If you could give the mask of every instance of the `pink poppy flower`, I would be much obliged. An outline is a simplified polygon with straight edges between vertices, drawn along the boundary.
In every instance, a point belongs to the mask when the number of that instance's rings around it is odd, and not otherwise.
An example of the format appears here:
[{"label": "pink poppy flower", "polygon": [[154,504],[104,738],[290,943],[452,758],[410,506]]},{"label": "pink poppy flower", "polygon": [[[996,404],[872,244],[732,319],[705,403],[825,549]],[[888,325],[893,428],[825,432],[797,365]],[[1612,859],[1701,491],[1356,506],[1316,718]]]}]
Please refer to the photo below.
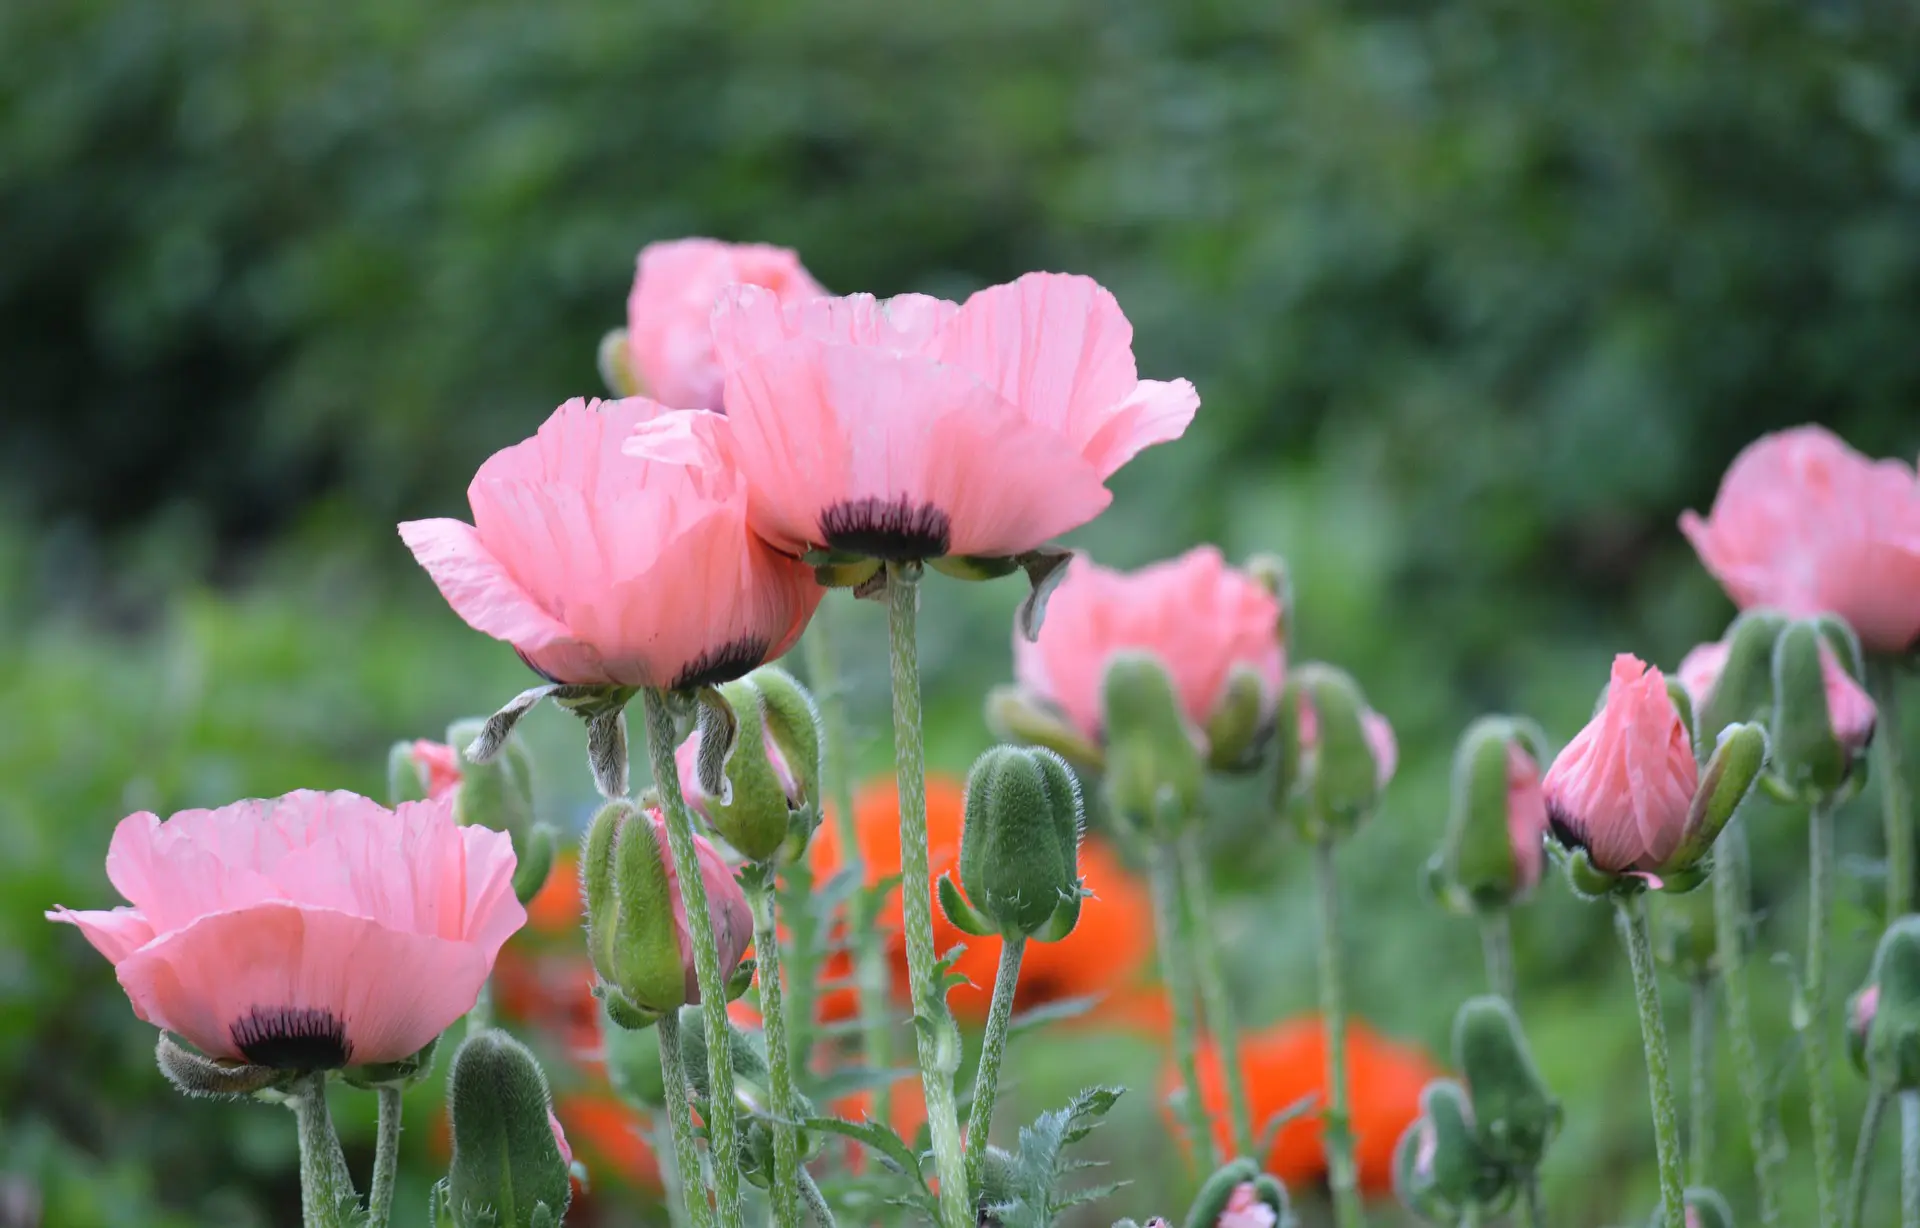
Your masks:
[{"label": "pink poppy flower", "polygon": [[796,555],[816,546],[882,560],[1017,556],[1093,519],[1111,500],[1105,480],[1143,448],[1181,436],[1199,404],[1189,382],[1140,381],[1135,370],[1130,325],[1111,294],[1086,277],[1037,273],[977,293],[962,305],[911,293],[883,301],[864,294],[787,305],[765,288],[735,285],[724,293],[712,321],[738,463],[752,490],[753,527],[776,546]]},{"label": "pink poppy flower", "polygon": [[415,1053],[471,1008],[501,946],[527,917],[511,888],[515,861],[509,836],[483,827],[455,825],[447,799],[404,803],[393,811],[352,793],[300,791],[276,798],[177,813],[164,823],[151,813],[132,814],[117,825],[106,860],[107,876],[132,906],[103,911],[52,910],[48,919],[75,924],[110,961],[139,1018],[187,1039],[208,1056],[279,1068],[316,1069],[397,1061]]},{"label": "pink poppy flower", "polygon": [[447,744],[417,739],[412,745],[410,755],[429,799],[437,800],[449,796],[461,784],[462,774],[458,754],[455,748]]},{"label": "pink poppy flower", "polygon": [[1078,731],[1097,743],[1101,736],[1101,684],[1107,665],[1117,652],[1142,649],[1155,654],[1167,669],[1186,716],[1196,728],[1204,729],[1224,696],[1232,671],[1241,665],[1255,671],[1265,688],[1263,715],[1270,715],[1283,681],[1284,651],[1279,636],[1280,605],[1270,592],[1244,573],[1226,565],[1219,549],[1207,545],[1131,573],[1099,567],[1084,557],[1077,559],[1049,600],[1047,618],[1035,642],[1015,632],[1014,667],[1017,683],[1033,697],[1055,704]]},{"label": "pink poppy flower", "polygon": [[1699,779],[1689,734],[1667,690],[1664,675],[1627,653],[1615,657],[1609,688],[1602,709],[1557,756],[1542,783],[1552,832],[1563,845],[1585,849],[1594,866],[1609,873],[1653,873],[1671,858],[1689,834],[1689,818]]},{"label": "pink poppy flower", "polygon": [[1255,1186],[1250,1182],[1242,1182],[1231,1191],[1226,1205],[1217,1219],[1215,1228],[1275,1228],[1278,1217],[1275,1209],[1259,1199]]},{"label": "pink poppy flower", "polygon": [[[777,553],[746,530],[748,489],[706,421],[725,423],[713,415],[677,413],[642,398],[608,402],[572,400],[559,407],[533,438],[499,451],[483,464],[468,489],[475,524],[445,518],[400,524],[399,533],[455,611],[476,630],[512,643],[531,667],[554,683],[684,688],[729,681],[784,653],[797,639],[822,596],[810,567]],[[621,443],[644,423],[678,428],[679,449],[670,461],[625,455]]]},{"label": "pink poppy flower", "polygon": [[1741,451],[1724,478],[1708,518],[1686,511],[1679,524],[1703,561],[1739,607],[1774,606],[1796,617],[1831,611],[1847,620],[1870,650],[1903,653],[1920,634],[1920,487],[1913,468],[1898,460],[1869,460],[1822,427],[1807,426],[1761,437]]},{"label": "pink poppy flower", "polygon": [[[1877,710],[1870,695],[1849,673],[1829,646],[1823,641],[1820,647],[1823,682],[1829,717],[1837,742],[1857,753],[1869,743],[1876,725]],[[1682,659],[1676,674],[1697,712],[1709,699],[1728,658],[1730,645],[1723,641],[1699,644]]]},{"label": "pink poppy flower", "polygon": [[714,350],[711,321],[716,300],[728,286],[738,283],[765,287],[782,305],[827,295],[790,249],[760,244],[732,244],[704,237],[649,244],[638,255],[635,278],[627,303],[627,345],[630,364],[645,394],[664,405],[684,409],[721,409],[723,378]]},{"label": "pink poppy flower", "polygon": [[[1377,768],[1379,787],[1384,790],[1397,770],[1397,741],[1389,720],[1369,707],[1361,713],[1361,724]],[[1318,745],[1318,715],[1303,692],[1299,706],[1298,738],[1303,753],[1311,750]]]},{"label": "pink poppy flower", "polygon": [[1539,765],[1517,741],[1508,745],[1508,793],[1507,816],[1508,832],[1514,856],[1516,894],[1524,896],[1537,887],[1544,873],[1546,858],[1545,839],[1548,827],[1548,814]]}]

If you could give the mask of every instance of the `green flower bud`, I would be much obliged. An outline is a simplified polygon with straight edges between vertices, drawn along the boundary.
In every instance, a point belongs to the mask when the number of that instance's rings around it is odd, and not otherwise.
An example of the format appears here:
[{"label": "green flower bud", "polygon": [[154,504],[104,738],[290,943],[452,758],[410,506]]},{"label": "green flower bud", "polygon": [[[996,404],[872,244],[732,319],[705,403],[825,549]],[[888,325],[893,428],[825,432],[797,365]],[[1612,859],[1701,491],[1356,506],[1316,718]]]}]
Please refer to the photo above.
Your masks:
[{"label": "green flower bud", "polygon": [[459,756],[460,785],[455,794],[454,808],[455,820],[464,825],[479,825],[510,834],[517,852],[524,848],[535,815],[532,759],[521,740],[511,736],[486,762],[475,762],[465,752],[480,736],[486,722],[482,718],[457,721],[448,729],[448,742]]},{"label": "green flower bud", "polygon": [[604,334],[597,348],[596,364],[603,383],[614,397],[622,398],[645,395],[644,385],[632,366],[626,329],[615,329]]},{"label": "green flower bud", "polygon": [[1432,868],[1434,884],[1442,900],[1457,912],[1489,912],[1505,908],[1531,892],[1544,873],[1547,814],[1540,784],[1545,739],[1530,723],[1493,715],[1475,721],[1463,735],[1454,756],[1452,804],[1445,840]]},{"label": "green flower bud", "polygon": [[1429,1084],[1421,1095],[1421,1115],[1400,1139],[1394,1154],[1394,1181],[1397,1196],[1406,1207],[1432,1223],[1455,1224],[1470,1207],[1489,1207],[1511,1193],[1504,1171],[1480,1150],[1466,1092],[1455,1082],[1440,1080]]},{"label": "green flower bud", "polygon": [[1201,756],[1164,665],[1150,653],[1117,653],[1107,665],[1102,684],[1102,707],[1107,746],[1105,788],[1114,811],[1139,827],[1166,831],[1185,823],[1198,811],[1203,771]]},{"label": "green flower bud", "polygon": [[1785,627],[1776,644],[1773,662],[1774,700],[1771,729],[1774,743],[1773,782],[1786,795],[1809,801],[1832,799],[1852,782],[1876,723],[1875,705],[1858,681],[1862,667],[1858,641],[1844,622],[1830,618],[1799,620]]},{"label": "green flower bud", "polygon": [[1321,663],[1311,663],[1295,669],[1281,700],[1276,738],[1283,758],[1279,784],[1285,789],[1285,803],[1311,841],[1348,834],[1376,809],[1397,762],[1393,734],[1385,719],[1368,707],[1357,685],[1345,672]]},{"label": "green flower bud", "polygon": [[[1038,937],[1047,942],[1067,936],[1077,920],[1083,893],[1077,865],[1083,815],[1078,786],[1062,758],[1044,749],[1001,746],[989,749],[975,762],[967,782],[959,870],[971,911],[961,929],[984,922],[990,931],[1009,937]],[[951,880],[943,880],[942,899],[950,914],[967,910],[952,904]]]},{"label": "green flower bud", "polygon": [[1236,1188],[1244,1184],[1250,1184],[1259,1173],[1258,1165],[1252,1159],[1238,1158],[1225,1164],[1206,1179],[1195,1198],[1184,1221],[1184,1228],[1214,1228]]},{"label": "green flower bud", "polygon": [[991,689],[986,702],[985,719],[990,730],[1000,741],[1048,748],[1077,766],[1094,771],[1103,770],[1105,756],[1101,748],[1077,730],[1057,706],[1016,686],[1004,685]]},{"label": "green flower bud", "polygon": [[1523,1171],[1537,1168],[1562,1119],[1562,1108],[1545,1086],[1513,1010],[1503,997],[1483,996],[1468,1000],[1456,1014],[1453,1037],[1455,1060],[1466,1082],[1480,1151],[1494,1161]]},{"label": "green flower bud", "polygon": [[[1741,614],[1730,627],[1722,642],[1727,646],[1726,660],[1703,693],[1693,695],[1697,710],[1696,741],[1703,756],[1709,742],[1717,742],[1718,734],[1730,724],[1769,720],[1773,706],[1772,664],[1775,644],[1787,620],[1774,610],[1756,609]],[[1684,676],[1688,670],[1684,661],[1680,672]]]},{"label": "green flower bud", "polygon": [[[1730,1208],[1722,1196],[1712,1189],[1701,1187],[1690,1187],[1684,1191],[1684,1201],[1688,1215],[1686,1228],[1734,1228],[1734,1219]],[[1666,1228],[1664,1209],[1657,1206],[1649,1222],[1649,1228]]]},{"label": "green flower bud", "polygon": [[598,1023],[609,1082],[625,1102],[648,1112],[665,1107],[664,1077],[660,1067],[659,1032],[657,1028],[631,1029],[620,1026],[611,1019],[603,1006]]},{"label": "green flower bud", "polygon": [[1694,799],[1690,806],[1681,843],[1657,871],[1663,890],[1686,892],[1704,881],[1709,853],[1718,836],[1737,811],[1768,762],[1771,747],[1765,731],[1755,724],[1740,724],[1722,729],[1715,749],[1700,772]]},{"label": "green flower bud", "polygon": [[459,1228],[530,1228],[542,1224],[558,1224],[571,1199],[570,1173],[552,1124],[548,1085],[539,1064],[525,1047],[503,1032],[487,1028],[466,1038],[452,1061],[448,1097],[452,1123],[453,1154],[448,1181],[449,1208]]},{"label": "green flower bud", "polygon": [[1267,682],[1257,670],[1243,664],[1234,666],[1214,710],[1208,717],[1205,732],[1208,748],[1208,765],[1218,771],[1227,772],[1248,771],[1258,766],[1265,744],[1272,732],[1273,726]]},{"label": "green flower bud", "polygon": [[1909,915],[1889,926],[1876,951],[1868,985],[1855,1001],[1852,1021],[1855,1029],[1865,1024],[1865,1065],[1869,1079],[1883,1087],[1904,1092],[1920,1090],[1920,915]]},{"label": "green flower bud", "polygon": [[[734,1074],[734,1093],[738,1106],[750,1113],[766,1114],[770,1105],[770,1072],[761,1037],[756,1033],[751,1033],[728,1021],[728,1039]],[[710,1096],[707,1042],[702,1011],[690,1006],[681,1009],[679,1016],[680,1053],[692,1096],[696,1101],[705,1102]]]},{"label": "green flower bud", "polygon": [[750,861],[792,860],[802,854],[819,820],[820,740],[818,717],[811,697],[786,671],[767,667],[718,688],[738,724],[734,749],[725,759],[723,796],[716,796],[701,787],[697,767],[706,732],[698,731],[680,747],[678,768],[686,798],[720,836]]}]

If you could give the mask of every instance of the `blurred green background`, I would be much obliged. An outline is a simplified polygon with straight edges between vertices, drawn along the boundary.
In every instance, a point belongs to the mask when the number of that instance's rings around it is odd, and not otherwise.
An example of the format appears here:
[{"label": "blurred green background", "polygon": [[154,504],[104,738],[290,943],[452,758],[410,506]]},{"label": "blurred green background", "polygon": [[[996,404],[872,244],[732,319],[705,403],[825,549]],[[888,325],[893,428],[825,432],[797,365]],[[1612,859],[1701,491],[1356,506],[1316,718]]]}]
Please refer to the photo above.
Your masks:
[{"label": "blurred green background", "polygon": [[[1455,4],[1078,0],[463,3],[357,0],[310,8],[205,0],[0,2],[0,1190],[57,1227],[295,1223],[291,1124],[264,1107],[185,1104],[167,1093],[106,963],[40,910],[109,902],[100,859],[117,818],[317,785],[381,792],[386,745],[500,703],[527,679],[511,651],[463,628],[397,542],[396,519],[464,512],[463,487],[479,461],[595,385],[593,346],[621,314],[636,249],[684,233],[791,244],[830,288],[958,294],[1036,267],[1090,273],[1112,288],[1134,321],[1143,375],[1192,378],[1205,402],[1189,437],[1128,467],[1112,510],[1073,543],[1133,566],[1204,541],[1287,556],[1299,598],[1293,653],[1347,665],[1399,729],[1405,759],[1384,814],[1342,854],[1354,919],[1352,1000],[1381,1030],[1443,1053],[1453,1007],[1481,983],[1472,925],[1438,918],[1414,885],[1442,823],[1452,740],[1478,711],[1527,710],[1563,739],[1580,725],[1616,649],[1671,664],[1731,613],[1673,527],[1680,509],[1706,506],[1733,452],[1763,429],[1819,420],[1879,456],[1920,450],[1920,21],[1886,0],[1459,0]],[[1557,1225],[1640,1223],[1652,1202],[1651,1145],[1624,962],[1603,910],[1573,903],[1557,880],[1517,919],[1523,1011],[1569,1121],[1545,1174]],[[1248,806],[1224,805],[1217,842],[1237,991],[1256,1025],[1312,1003],[1311,914],[1299,856]],[[1141,1089],[1100,1146],[1149,1161],[1099,1215],[1179,1213],[1182,1178],[1153,1105],[1151,1051],[1075,1038],[1021,1042],[1010,1119],[1081,1081],[1128,1080]],[[925,627],[935,765],[960,772],[986,742],[978,701],[1006,672],[1014,586],[933,581]],[[1804,820],[1763,807],[1753,817],[1767,949],[1798,947]],[[1761,959],[1757,977],[1791,1145],[1788,1223],[1811,1220],[1803,1088],[1785,1017],[1790,970]],[[1872,942],[1878,827],[1872,790],[1847,811],[1838,984],[1856,984]],[[545,712],[532,723],[550,815],[576,823],[590,802],[577,725]],[[856,660],[849,689],[867,769],[887,762],[881,662]],[[1738,1207],[1752,1200],[1731,1070],[1722,1062],[1718,1178]],[[877,612],[834,600],[843,642],[869,643]],[[429,1128],[409,1133],[410,1190],[429,1179]],[[1843,1072],[1847,1145],[1862,1096]],[[1890,1153],[1874,1211],[1892,1217]],[[1683,996],[1668,1001],[1683,1071]]]}]

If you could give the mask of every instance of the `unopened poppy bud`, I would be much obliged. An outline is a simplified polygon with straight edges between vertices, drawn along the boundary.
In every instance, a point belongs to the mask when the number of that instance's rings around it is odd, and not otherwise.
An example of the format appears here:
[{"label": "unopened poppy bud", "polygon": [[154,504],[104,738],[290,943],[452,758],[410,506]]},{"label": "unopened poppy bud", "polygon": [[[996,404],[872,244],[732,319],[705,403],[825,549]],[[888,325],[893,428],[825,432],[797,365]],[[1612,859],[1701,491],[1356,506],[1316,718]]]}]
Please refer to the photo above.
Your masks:
[{"label": "unopened poppy bud", "polygon": [[[1788,625],[1777,639],[1773,660],[1773,707],[1771,727],[1774,777],[1789,794],[1808,800],[1832,797],[1846,784],[1871,737],[1875,722],[1875,706],[1847,667],[1858,668],[1858,648],[1844,624],[1833,622],[1834,631],[1816,620],[1800,620]],[[1831,635],[1837,635],[1845,653],[1836,653]]]},{"label": "unopened poppy bud", "polygon": [[1675,674],[1693,700],[1697,744],[1712,742],[1727,725],[1769,720],[1773,705],[1772,665],[1775,643],[1788,620],[1773,610],[1757,609],[1741,613],[1720,641],[1699,645],[1683,658]]},{"label": "unopened poppy bud", "polygon": [[1202,1187],[1185,1220],[1185,1228],[1290,1228],[1292,1221],[1285,1187],[1272,1176],[1260,1173],[1253,1161],[1242,1158],[1229,1163],[1214,1173]]},{"label": "unopened poppy bud", "polygon": [[430,795],[452,792],[454,817],[459,824],[482,826],[509,834],[516,853],[516,867],[513,880],[515,895],[523,904],[531,900],[544,885],[553,861],[557,834],[550,825],[535,822],[532,757],[518,737],[510,735],[483,761],[472,758],[468,750],[480,741],[488,723],[478,717],[456,722],[449,727],[447,744],[415,743],[414,760],[427,779]]},{"label": "unopened poppy bud", "polygon": [[1337,837],[1350,832],[1377,808],[1397,765],[1397,746],[1389,723],[1367,705],[1356,682],[1346,672],[1320,662],[1299,667],[1282,695],[1276,739],[1282,763],[1278,784],[1310,840]]},{"label": "unopened poppy bud", "polygon": [[498,1029],[484,1029],[466,1038],[452,1061],[448,1096],[452,1125],[452,1158],[449,1175],[447,1205],[458,1228],[537,1228],[559,1224],[572,1196],[569,1164],[552,1123],[549,1088],[538,1062],[523,1045]]},{"label": "unopened poppy bud", "polygon": [[1253,1160],[1244,1157],[1232,1160],[1218,1169],[1205,1180],[1197,1193],[1184,1221],[1184,1228],[1215,1228],[1236,1192],[1243,1186],[1251,1188],[1250,1184],[1259,1171],[1258,1166]]},{"label": "unopened poppy bud", "polygon": [[1432,1223],[1455,1224],[1469,1208],[1488,1205],[1506,1192],[1506,1178],[1500,1167],[1480,1152],[1467,1093],[1455,1082],[1440,1080],[1429,1084],[1420,1096],[1421,1114],[1401,1137],[1394,1154],[1394,1183],[1397,1196],[1406,1207]]},{"label": "unopened poppy bud", "polygon": [[1867,1047],[1874,1018],[1877,1013],[1879,986],[1870,983],[1849,999],[1846,1008],[1847,1045],[1850,1060],[1863,1075],[1869,1073],[1867,1062]]},{"label": "unopened poppy bud", "polygon": [[1201,757],[1193,731],[1188,727],[1165,667],[1152,653],[1126,652],[1114,655],[1104,671],[1102,687],[1103,724],[1107,743],[1106,787],[1113,810],[1135,824],[1164,830],[1187,821],[1197,811],[1203,771]]},{"label": "unopened poppy bud", "polygon": [[1547,813],[1540,781],[1544,738],[1529,724],[1505,717],[1484,717],[1471,724],[1461,739],[1454,759],[1451,809],[1445,841],[1432,869],[1443,899],[1457,911],[1487,912],[1502,909],[1531,893],[1544,873]]},{"label": "unopened poppy bud", "polygon": [[1464,1003],[1456,1015],[1453,1036],[1455,1060],[1466,1082],[1480,1151],[1495,1161],[1523,1171],[1536,1168],[1560,1125],[1563,1113],[1559,1102],[1547,1090],[1510,1003],[1498,996],[1481,996]]},{"label": "unopened poppy bud", "polygon": [[956,894],[951,879],[943,876],[939,890],[943,908],[958,927],[971,933],[1056,941],[1070,933],[1078,919],[1083,892],[1077,865],[1083,818],[1078,786],[1062,758],[1044,749],[1000,746],[989,749],[975,763],[967,781],[959,868],[965,899]]},{"label": "unopened poppy bud", "polygon": [[1259,671],[1248,665],[1235,665],[1205,726],[1209,766],[1219,771],[1244,771],[1258,765],[1263,747],[1273,729],[1271,687]]},{"label": "unopened poppy bud", "polygon": [[388,765],[389,805],[396,806],[403,802],[439,798],[454,792],[461,782],[460,756],[455,746],[423,740],[402,740],[390,748]]},{"label": "unopened poppy bud", "polygon": [[1920,1090],[1920,916],[1910,915],[1894,923],[1884,934],[1876,951],[1867,988],[1855,1002],[1855,1021],[1865,1021],[1865,1064],[1869,1079],[1880,1087],[1904,1092]]},{"label": "unopened poppy bud", "polygon": [[1048,748],[1077,766],[1097,771],[1104,767],[1104,753],[1101,747],[1078,730],[1058,705],[1019,686],[1003,685],[990,690],[985,707],[985,718],[990,731],[1002,741]]},{"label": "unopened poppy bud", "polygon": [[666,1104],[664,1081],[660,1065],[658,1028],[628,1029],[611,1020],[603,1006],[599,1019],[599,1030],[608,1078],[615,1091],[629,1104],[648,1111],[662,1109]]},{"label": "unopened poppy bud", "polygon": [[738,724],[735,745],[724,766],[725,790],[717,796],[701,786],[698,769],[705,733],[697,729],[678,750],[680,784],[689,803],[726,842],[750,861],[768,861],[802,852],[819,818],[820,741],[817,716],[810,697],[785,671],[766,668],[719,688]]},{"label": "unopened poppy bud", "polygon": [[[1689,1187],[1684,1192],[1686,1215],[1685,1228],[1734,1228],[1735,1221],[1730,1208],[1724,1198],[1712,1189],[1703,1187]],[[1666,1228],[1664,1209],[1657,1206],[1649,1222],[1649,1228]]]}]

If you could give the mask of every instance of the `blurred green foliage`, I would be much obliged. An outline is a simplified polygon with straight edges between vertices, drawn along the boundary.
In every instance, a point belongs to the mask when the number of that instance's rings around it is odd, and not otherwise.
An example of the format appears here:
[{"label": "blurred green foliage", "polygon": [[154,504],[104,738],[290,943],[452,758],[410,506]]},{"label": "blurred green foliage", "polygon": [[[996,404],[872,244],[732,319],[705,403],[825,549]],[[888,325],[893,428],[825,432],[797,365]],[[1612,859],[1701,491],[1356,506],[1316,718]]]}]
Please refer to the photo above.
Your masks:
[{"label": "blurred green foliage", "polygon": [[[39,1184],[51,1226],[286,1222],[292,1132],[263,1128],[264,1109],[174,1103],[104,963],[39,910],[108,902],[99,859],[116,818],[316,784],[378,791],[385,744],[489,707],[522,685],[512,654],[458,625],[391,535],[396,518],[454,512],[476,463],[593,383],[593,343],[616,323],[641,243],[695,232],[792,244],[830,287],[957,294],[1034,267],[1090,272],[1114,289],[1135,323],[1143,374],[1192,377],[1206,401],[1193,432],[1121,474],[1114,510],[1078,538],[1108,561],[1135,565],[1203,539],[1287,555],[1298,594],[1295,653],[1340,661],[1399,728],[1405,756],[1385,814],[1343,854],[1356,912],[1354,1001],[1385,1029],[1440,1050],[1456,1000],[1479,986],[1471,927],[1436,922],[1413,883],[1443,824],[1446,763],[1456,732],[1480,710],[1525,710],[1570,735],[1620,647],[1669,664],[1728,612],[1673,530],[1679,509],[1704,506],[1733,451],[1764,428],[1822,420],[1871,453],[1913,455],[1920,436],[1920,22],[1887,0],[1462,0],[1461,4],[977,0],[965,5],[578,0],[548,5],[359,0],[312,8],[190,0],[0,4],[0,795],[0,1169]],[[1650,1143],[1622,965],[1605,917],[1552,886],[1518,925],[1523,1011],[1569,1123],[1546,1174],[1561,1224],[1623,1222],[1650,1203]],[[1215,807],[1237,986],[1258,1023],[1311,1002],[1310,908],[1294,859],[1243,787]],[[984,743],[978,700],[1005,671],[1011,586],[930,585],[926,637],[934,760],[958,772]],[[1765,809],[1753,821],[1768,949],[1798,945],[1801,820]],[[1151,1054],[1035,1041],[1014,1105],[1057,1102],[1050,1078],[1151,1083]],[[1113,1215],[1175,1210],[1158,1119],[1139,1096],[1102,1140],[1151,1176],[1103,1208]],[[1842,823],[1850,872],[1839,983],[1861,971],[1873,938],[1872,793]],[[1804,1112],[1785,1018],[1789,973],[1761,963],[1767,1051],[1781,1071],[1794,1158],[1789,1220],[1805,1215]],[[575,728],[539,722],[549,812],[567,818],[587,802]],[[886,755],[879,661],[858,661],[850,686],[869,768]],[[1745,1158],[1730,1069],[1721,1071],[1720,1171],[1741,1204]],[[869,642],[875,610],[838,609],[846,644]],[[416,1182],[426,1171],[425,1127],[410,1133]]]}]

